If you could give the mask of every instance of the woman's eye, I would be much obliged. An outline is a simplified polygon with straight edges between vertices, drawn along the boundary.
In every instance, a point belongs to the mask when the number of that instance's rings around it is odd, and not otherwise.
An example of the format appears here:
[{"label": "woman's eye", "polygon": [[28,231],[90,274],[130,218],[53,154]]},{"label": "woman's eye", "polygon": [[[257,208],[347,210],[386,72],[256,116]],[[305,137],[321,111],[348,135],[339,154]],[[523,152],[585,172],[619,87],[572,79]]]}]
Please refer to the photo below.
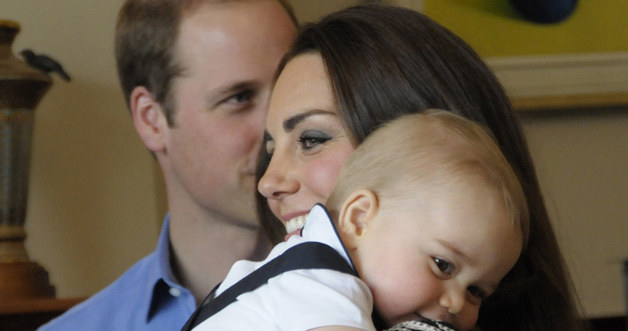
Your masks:
[{"label": "woman's eye", "polygon": [[449,275],[453,274],[454,270],[454,265],[449,262],[441,258],[435,257],[432,258],[432,259],[436,265],[439,270],[444,274]]},{"label": "woman's eye", "polygon": [[328,135],[322,132],[314,131],[307,131],[302,134],[298,140],[300,145],[303,150],[309,150],[316,147],[321,144],[323,144],[331,139]]}]

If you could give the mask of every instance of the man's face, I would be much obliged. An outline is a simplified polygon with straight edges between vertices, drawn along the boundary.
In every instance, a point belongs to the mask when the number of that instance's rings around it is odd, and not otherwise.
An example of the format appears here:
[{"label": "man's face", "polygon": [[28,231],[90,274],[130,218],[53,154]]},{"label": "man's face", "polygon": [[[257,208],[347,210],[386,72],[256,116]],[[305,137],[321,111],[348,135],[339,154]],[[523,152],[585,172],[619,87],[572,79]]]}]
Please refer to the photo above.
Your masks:
[{"label": "man's face", "polygon": [[182,74],[173,81],[172,90],[174,97],[174,125],[168,129],[166,140],[167,145],[162,160],[170,198],[170,209],[177,209],[191,217],[199,217],[194,215],[206,215],[248,227],[257,226],[254,204],[255,174],[256,159],[260,145],[272,81],[276,67],[296,36],[296,28],[283,8],[275,1],[251,1],[203,5],[185,14],[180,29],[175,54],[176,60],[182,68]]}]

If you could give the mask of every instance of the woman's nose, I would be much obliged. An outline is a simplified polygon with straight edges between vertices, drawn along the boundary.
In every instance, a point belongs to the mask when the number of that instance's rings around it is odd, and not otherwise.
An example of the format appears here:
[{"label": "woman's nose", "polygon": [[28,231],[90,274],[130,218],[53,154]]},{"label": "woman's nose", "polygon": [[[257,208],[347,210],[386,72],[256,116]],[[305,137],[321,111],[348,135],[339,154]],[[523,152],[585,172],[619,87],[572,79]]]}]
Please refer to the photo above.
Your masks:
[{"label": "woman's nose", "polygon": [[298,189],[299,185],[298,181],[292,178],[285,167],[279,167],[277,163],[271,160],[270,164],[261,178],[258,184],[258,190],[262,195],[268,199],[280,199],[287,195],[295,193]]},{"label": "woman's nose", "polygon": [[439,304],[451,315],[456,315],[460,313],[463,309],[465,304],[466,298],[466,289],[457,288],[451,288],[445,291],[439,300]]}]

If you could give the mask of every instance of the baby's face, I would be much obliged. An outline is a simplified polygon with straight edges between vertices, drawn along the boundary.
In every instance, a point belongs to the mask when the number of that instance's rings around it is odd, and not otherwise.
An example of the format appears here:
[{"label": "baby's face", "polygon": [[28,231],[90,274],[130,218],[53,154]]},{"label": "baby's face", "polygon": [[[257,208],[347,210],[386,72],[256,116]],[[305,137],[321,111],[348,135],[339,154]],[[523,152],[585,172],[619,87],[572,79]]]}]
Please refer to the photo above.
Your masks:
[{"label": "baby's face", "polygon": [[470,178],[461,182],[456,182],[419,192],[408,200],[388,202],[382,199],[376,214],[367,223],[363,233],[349,249],[361,277],[369,286],[373,294],[376,307],[388,325],[405,320],[426,318],[446,321],[463,330],[471,329],[476,323],[482,299],[493,293],[501,280],[517,261],[522,248],[522,236],[518,225],[511,222],[502,198],[479,179]]}]

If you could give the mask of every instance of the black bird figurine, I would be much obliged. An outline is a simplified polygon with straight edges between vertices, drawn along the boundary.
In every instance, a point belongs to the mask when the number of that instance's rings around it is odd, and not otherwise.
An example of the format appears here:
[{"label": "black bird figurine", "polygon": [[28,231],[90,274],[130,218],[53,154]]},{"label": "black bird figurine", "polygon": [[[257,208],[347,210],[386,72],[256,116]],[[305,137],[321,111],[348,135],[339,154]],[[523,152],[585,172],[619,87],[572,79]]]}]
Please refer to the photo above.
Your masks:
[{"label": "black bird figurine", "polygon": [[24,59],[27,64],[46,73],[55,72],[63,79],[67,81],[71,80],[70,76],[65,72],[60,63],[46,55],[42,54],[35,54],[32,50],[28,49],[23,49],[20,53]]}]

